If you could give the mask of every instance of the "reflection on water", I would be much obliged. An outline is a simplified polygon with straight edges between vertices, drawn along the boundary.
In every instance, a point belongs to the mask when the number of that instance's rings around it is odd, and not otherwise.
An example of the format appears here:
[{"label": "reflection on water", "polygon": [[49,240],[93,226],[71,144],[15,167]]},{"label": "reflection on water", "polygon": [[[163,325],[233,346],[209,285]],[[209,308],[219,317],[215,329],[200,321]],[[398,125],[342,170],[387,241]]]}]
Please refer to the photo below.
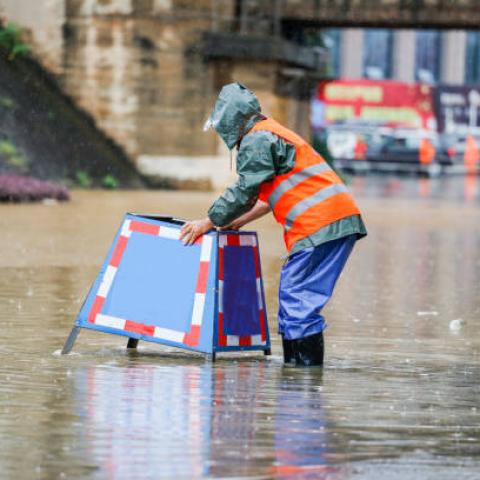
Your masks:
[{"label": "reflection on water", "polygon": [[[295,377],[282,374],[282,369],[265,363],[252,361],[215,368],[210,365],[153,365],[142,360],[121,368],[90,366],[78,369],[75,375],[71,378],[75,401],[75,411],[83,419],[77,436],[98,468],[100,478],[198,478],[202,476],[226,477],[231,476],[282,476],[300,473],[317,477],[337,470],[328,466],[328,450],[325,420],[320,395],[311,396],[311,391],[319,392],[321,377],[305,373]],[[138,452],[132,456],[132,447]]]},{"label": "reflection on water", "polygon": [[[151,477],[160,472],[167,478],[173,478],[179,475],[192,478],[201,476],[210,450],[210,409],[203,412],[202,403],[210,406],[212,402],[212,371],[195,366],[185,366],[175,369],[147,364],[133,364],[121,369],[116,368],[91,366],[77,370],[72,379],[75,399],[75,409],[83,421],[78,433],[90,455],[91,460],[98,466],[101,476],[109,478],[128,478]],[[132,456],[132,447],[136,450]]]},{"label": "reflection on water", "polygon": [[[430,479],[475,478],[480,466],[480,295],[480,227],[476,178],[397,180],[358,176],[351,183],[364,211],[370,235],[357,245],[326,314],[329,326],[326,336],[327,364],[323,370],[282,368],[278,338],[273,334],[273,358],[266,359],[260,354],[223,354],[213,366],[200,355],[143,343],[137,353],[126,353],[124,338],[82,330],[72,355],[61,358],[58,353],[125,211],[172,211],[176,216],[195,217],[203,213],[213,196],[199,193],[157,192],[77,192],[69,205],[0,206],[0,307],[0,441],[0,478],[66,478],[119,479],[194,478],[397,479],[414,478]],[[276,332],[276,294],[283,253],[280,232],[270,219],[258,223],[271,331]],[[454,319],[461,329],[449,328]]]},{"label": "reflection on water", "polygon": [[355,194],[372,198],[415,199],[425,199],[440,200],[450,202],[479,203],[480,199],[478,188],[479,178],[475,175],[462,175],[457,177],[422,178],[410,177],[401,178],[397,177],[357,176],[351,179],[350,186]]}]

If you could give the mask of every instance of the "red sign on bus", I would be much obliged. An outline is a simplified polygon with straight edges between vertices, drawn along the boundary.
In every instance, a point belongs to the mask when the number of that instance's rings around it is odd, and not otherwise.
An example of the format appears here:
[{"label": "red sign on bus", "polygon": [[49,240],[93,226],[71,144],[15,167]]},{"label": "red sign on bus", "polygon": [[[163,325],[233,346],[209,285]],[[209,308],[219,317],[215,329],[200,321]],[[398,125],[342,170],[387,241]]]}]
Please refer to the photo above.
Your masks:
[{"label": "red sign on bus", "polygon": [[432,103],[432,87],[424,84],[411,84],[393,81],[351,80],[334,80],[319,83],[313,110],[313,125],[319,127],[334,123],[356,120],[379,125],[398,126],[435,130],[436,124]]}]

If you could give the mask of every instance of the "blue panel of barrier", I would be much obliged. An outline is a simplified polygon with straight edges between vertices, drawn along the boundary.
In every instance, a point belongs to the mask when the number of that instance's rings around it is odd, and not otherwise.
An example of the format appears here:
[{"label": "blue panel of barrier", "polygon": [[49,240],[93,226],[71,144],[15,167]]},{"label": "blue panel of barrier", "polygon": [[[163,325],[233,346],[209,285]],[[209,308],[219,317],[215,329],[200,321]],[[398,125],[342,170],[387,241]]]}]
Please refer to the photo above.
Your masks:
[{"label": "blue panel of barrier", "polygon": [[[105,314],[123,318],[132,318],[141,323],[154,325],[160,327],[184,331],[188,330],[191,313],[192,303],[185,300],[194,298],[200,259],[200,247],[195,245],[191,248],[186,248],[179,242],[138,233],[134,233],[126,248],[122,258],[122,262],[108,296],[109,304],[104,307]],[[158,255],[159,250],[162,254]]]},{"label": "blue panel of barrier", "polygon": [[224,324],[224,334],[243,336],[260,334],[260,323],[258,318],[259,306],[257,291],[255,270],[254,253],[253,249],[237,246],[225,247],[224,260],[224,303],[223,301],[225,319]]}]

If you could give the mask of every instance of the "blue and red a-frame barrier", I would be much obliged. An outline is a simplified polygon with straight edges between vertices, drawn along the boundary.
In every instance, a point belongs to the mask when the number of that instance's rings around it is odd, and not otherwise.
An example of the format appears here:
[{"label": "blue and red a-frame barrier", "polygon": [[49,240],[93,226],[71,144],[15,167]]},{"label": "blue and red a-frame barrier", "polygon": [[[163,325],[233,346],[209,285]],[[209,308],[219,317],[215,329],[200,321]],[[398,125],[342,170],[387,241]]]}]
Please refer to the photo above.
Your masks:
[{"label": "blue and red a-frame barrier", "polygon": [[140,340],[154,342],[210,354],[213,360],[217,352],[248,350],[261,350],[270,355],[270,344],[257,235],[253,232],[210,232],[202,236],[191,246],[186,246],[178,239],[183,222],[172,218],[150,215],[126,214],[101,269],[80,311],[73,328],[62,350],[63,354],[70,352],[80,329],[84,328],[129,337],[128,348],[135,348]]}]

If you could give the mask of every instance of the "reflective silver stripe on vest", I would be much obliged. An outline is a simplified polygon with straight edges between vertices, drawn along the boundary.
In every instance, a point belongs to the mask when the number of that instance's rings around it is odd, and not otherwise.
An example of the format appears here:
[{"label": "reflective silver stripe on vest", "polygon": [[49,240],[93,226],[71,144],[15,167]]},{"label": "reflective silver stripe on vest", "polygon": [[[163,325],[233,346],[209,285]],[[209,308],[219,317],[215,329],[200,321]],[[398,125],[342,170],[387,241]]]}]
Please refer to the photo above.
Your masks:
[{"label": "reflective silver stripe on vest", "polygon": [[314,194],[308,197],[294,206],[288,213],[286,217],[285,229],[288,231],[292,226],[296,218],[303,213],[308,209],[322,201],[327,199],[337,194],[342,193],[349,192],[346,186],[342,184],[335,184],[320,190]]},{"label": "reflective silver stripe on vest", "polygon": [[319,174],[325,171],[332,170],[327,163],[317,163],[302,170],[294,174],[287,178],[279,184],[268,198],[268,202],[272,210],[279,199],[283,194],[303,181],[311,177]]}]

